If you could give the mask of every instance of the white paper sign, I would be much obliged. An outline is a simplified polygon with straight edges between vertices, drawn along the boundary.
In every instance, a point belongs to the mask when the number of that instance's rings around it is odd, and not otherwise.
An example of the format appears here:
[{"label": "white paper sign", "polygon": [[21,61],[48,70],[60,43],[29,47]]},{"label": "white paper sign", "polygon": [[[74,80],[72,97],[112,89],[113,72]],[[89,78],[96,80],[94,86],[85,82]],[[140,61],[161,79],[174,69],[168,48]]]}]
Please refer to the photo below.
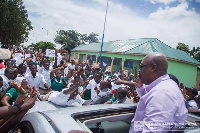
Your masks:
[{"label": "white paper sign", "polygon": [[47,49],[46,52],[46,56],[49,57],[55,57],[55,50]]}]

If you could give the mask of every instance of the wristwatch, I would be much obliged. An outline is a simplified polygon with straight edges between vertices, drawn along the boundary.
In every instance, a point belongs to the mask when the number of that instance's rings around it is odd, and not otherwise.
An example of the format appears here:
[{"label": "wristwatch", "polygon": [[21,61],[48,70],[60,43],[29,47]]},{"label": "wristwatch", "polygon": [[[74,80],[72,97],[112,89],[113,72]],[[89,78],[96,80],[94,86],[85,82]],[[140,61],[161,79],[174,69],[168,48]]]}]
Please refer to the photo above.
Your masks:
[{"label": "wristwatch", "polygon": [[12,106],[16,106],[18,110],[17,113],[21,111],[21,104],[20,103],[16,103]]}]

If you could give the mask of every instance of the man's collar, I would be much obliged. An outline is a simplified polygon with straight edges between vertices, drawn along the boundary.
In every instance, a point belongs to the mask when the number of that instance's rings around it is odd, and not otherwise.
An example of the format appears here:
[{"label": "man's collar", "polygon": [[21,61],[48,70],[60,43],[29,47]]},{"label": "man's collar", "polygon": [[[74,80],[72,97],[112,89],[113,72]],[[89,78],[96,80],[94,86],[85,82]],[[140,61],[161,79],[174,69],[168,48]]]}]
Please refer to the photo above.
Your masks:
[{"label": "man's collar", "polygon": [[[34,77],[38,77],[39,76],[38,72],[36,72],[36,76]],[[32,73],[30,73],[30,76],[33,77]]]},{"label": "man's collar", "polygon": [[5,74],[4,76],[5,80],[11,81],[10,80],[10,78],[9,80]]},{"label": "man's collar", "polygon": [[148,92],[154,87],[162,81],[169,79],[170,79],[169,75],[167,74],[165,75],[164,75],[160,77],[155,80],[145,88],[146,90],[146,94]]}]

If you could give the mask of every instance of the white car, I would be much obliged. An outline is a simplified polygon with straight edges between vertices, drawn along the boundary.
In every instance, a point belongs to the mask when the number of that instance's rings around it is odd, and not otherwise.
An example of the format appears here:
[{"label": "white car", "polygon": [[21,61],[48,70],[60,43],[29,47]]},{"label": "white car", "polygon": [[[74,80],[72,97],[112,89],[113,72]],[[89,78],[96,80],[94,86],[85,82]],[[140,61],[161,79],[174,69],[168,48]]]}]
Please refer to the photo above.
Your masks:
[{"label": "white car", "polygon": [[[21,133],[66,133],[72,130],[77,130],[86,131],[90,133],[94,132],[95,133],[128,133],[130,128],[131,121],[134,117],[134,113],[137,107],[137,104],[103,104],[83,106],[69,107],[63,107],[57,106],[49,102],[44,102],[40,101],[35,103],[37,104],[25,115],[16,129],[21,129]],[[193,114],[189,114],[187,121],[187,127],[184,132],[200,132],[200,129],[198,125],[197,121],[200,122],[200,117]]]}]

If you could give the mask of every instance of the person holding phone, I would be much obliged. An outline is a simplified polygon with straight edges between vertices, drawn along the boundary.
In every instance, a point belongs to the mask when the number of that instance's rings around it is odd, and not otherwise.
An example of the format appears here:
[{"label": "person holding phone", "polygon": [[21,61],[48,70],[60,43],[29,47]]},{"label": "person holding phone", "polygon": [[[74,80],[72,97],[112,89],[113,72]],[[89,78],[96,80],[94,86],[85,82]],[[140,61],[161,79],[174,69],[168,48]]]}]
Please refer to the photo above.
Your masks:
[{"label": "person holding phone", "polygon": [[178,85],[171,79],[167,73],[168,63],[166,56],[160,53],[151,53],[146,55],[143,59],[140,64],[140,68],[137,76],[136,83],[132,82],[135,86],[138,94],[140,98],[134,117],[131,123],[130,133],[139,132],[164,132],[168,131],[172,132],[175,130],[180,130],[185,128],[185,121],[187,117],[188,112],[185,106],[184,98],[180,90]]}]

